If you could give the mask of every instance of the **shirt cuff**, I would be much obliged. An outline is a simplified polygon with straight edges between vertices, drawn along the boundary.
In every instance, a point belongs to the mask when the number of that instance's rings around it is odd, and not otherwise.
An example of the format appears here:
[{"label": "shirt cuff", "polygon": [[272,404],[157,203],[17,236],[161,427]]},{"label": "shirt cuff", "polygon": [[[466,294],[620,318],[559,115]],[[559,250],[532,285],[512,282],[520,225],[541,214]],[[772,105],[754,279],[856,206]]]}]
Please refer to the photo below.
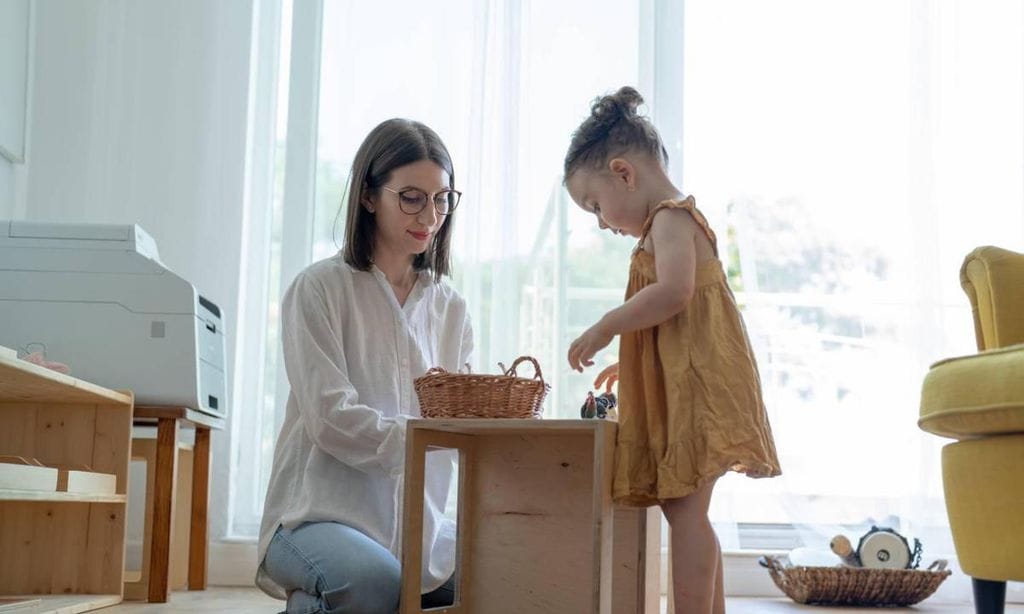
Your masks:
[{"label": "shirt cuff", "polygon": [[409,416],[401,415],[388,420],[393,423],[387,435],[378,448],[378,454],[383,468],[388,477],[396,479],[404,473],[405,469],[406,426]]}]

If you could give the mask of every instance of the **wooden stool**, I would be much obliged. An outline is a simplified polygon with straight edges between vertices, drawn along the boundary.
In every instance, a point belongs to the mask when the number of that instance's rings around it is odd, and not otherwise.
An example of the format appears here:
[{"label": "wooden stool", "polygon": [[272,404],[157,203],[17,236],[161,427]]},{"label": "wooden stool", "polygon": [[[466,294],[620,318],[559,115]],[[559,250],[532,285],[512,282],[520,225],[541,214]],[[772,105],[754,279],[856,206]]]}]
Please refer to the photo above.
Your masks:
[{"label": "wooden stool", "polygon": [[[172,548],[183,549],[186,542],[179,537],[177,544],[172,541],[175,530],[187,533],[187,583],[189,591],[206,589],[208,541],[207,528],[211,429],[224,429],[225,420],[183,407],[135,406],[134,423],[138,426],[157,426],[155,448],[152,439],[133,438],[132,457],[147,460],[146,500],[146,514],[141,576],[138,581],[124,582],[125,599],[141,599],[159,603],[167,602],[172,584],[172,568],[181,569],[182,565],[171,566]],[[179,427],[183,424],[195,427],[195,443],[191,450],[179,443]],[[182,496],[190,498],[190,516],[176,510],[178,490]],[[190,463],[192,471],[179,473],[179,469],[187,469]]]},{"label": "wooden stool", "polygon": [[617,426],[614,421],[594,420],[421,419],[408,421],[403,516],[401,614],[420,614],[425,457],[429,449],[455,449],[459,451],[456,601],[445,613],[494,614],[508,612],[558,612],[562,614],[652,614],[659,610],[658,559],[660,548],[660,520],[657,509],[617,508],[611,501],[612,464]]}]

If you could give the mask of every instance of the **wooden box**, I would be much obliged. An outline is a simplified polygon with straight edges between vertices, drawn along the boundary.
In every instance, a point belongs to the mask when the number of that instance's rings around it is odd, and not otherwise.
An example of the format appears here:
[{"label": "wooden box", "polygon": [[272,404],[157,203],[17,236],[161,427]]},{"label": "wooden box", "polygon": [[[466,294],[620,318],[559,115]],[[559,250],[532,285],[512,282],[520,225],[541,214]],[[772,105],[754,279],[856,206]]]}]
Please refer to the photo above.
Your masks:
[{"label": "wooden box", "polygon": [[404,503],[401,613],[420,613],[424,458],[429,448],[446,448],[459,450],[456,597],[454,606],[429,611],[450,613],[493,614],[512,612],[557,612],[561,614],[650,614],[659,611],[658,560],[660,541],[660,524],[657,509],[616,508],[611,499],[612,465],[617,425],[614,421],[592,420],[421,419],[408,422]]},{"label": "wooden box", "polygon": [[50,467],[89,467],[93,472],[115,476],[113,494],[105,477],[94,493],[82,484],[90,482],[65,471],[64,482],[71,478],[73,492],[11,488],[9,482],[0,491],[0,598],[30,595],[42,601],[32,612],[81,612],[121,602],[125,547],[125,517],[133,400],[131,394],[115,392],[0,353],[0,456],[18,456],[38,461]]}]

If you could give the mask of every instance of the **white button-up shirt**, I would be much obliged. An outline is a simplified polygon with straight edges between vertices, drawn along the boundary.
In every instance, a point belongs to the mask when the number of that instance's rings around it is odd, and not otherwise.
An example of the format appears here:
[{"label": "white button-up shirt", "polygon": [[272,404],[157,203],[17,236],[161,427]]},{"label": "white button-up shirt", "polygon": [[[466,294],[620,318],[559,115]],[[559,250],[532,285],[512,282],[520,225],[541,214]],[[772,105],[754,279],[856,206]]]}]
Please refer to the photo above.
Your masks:
[{"label": "white button-up shirt", "polygon": [[[285,418],[277,441],[260,534],[258,555],[261,562],[278,525],[291,529],[305,522],[335,521],[357,529],[401,559],[401,499],[405,454],[405,421],[420,414],[412,380],[436,365],[454,372],[471,360],[472,331],[464,300],[445,283],[435,283],[430,273],[422,272],[404,305],[400,305],[383,273],[376,266],[367,272],[353,269],[338,255],[311,265],[297,276],[282,301],[282,335],[285,366],[290,386]],[[454,524],[444,516],[453,470],[454,451],[428,453],[425,470],[425,501],[422,586],[425,593],[436,589],[453,574],[455,563]],[[284,599],[285,593],[259,568],[256,583],[270,595]]]}]

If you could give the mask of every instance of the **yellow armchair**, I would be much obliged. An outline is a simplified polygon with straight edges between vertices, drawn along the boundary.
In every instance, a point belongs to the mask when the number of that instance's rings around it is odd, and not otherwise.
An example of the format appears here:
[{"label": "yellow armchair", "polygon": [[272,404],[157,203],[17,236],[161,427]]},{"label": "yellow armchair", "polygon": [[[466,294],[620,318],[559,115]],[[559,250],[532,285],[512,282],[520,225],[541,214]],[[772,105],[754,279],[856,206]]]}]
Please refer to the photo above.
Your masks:
[{"label": "yellow armchair", "polygon": [[1024,255],[994,247],[981,247],[968,254],[961,271],[961,283],[971,302],[979,354],[940,361],[932,366],[923,383],[919,427],[928,432],[957,440],[943,447],[942,456],[943,481],[947,510],[960,567],[972,577],[976,614],[1003,614],[1007,581],[1024,581],[1024,399]]}]

